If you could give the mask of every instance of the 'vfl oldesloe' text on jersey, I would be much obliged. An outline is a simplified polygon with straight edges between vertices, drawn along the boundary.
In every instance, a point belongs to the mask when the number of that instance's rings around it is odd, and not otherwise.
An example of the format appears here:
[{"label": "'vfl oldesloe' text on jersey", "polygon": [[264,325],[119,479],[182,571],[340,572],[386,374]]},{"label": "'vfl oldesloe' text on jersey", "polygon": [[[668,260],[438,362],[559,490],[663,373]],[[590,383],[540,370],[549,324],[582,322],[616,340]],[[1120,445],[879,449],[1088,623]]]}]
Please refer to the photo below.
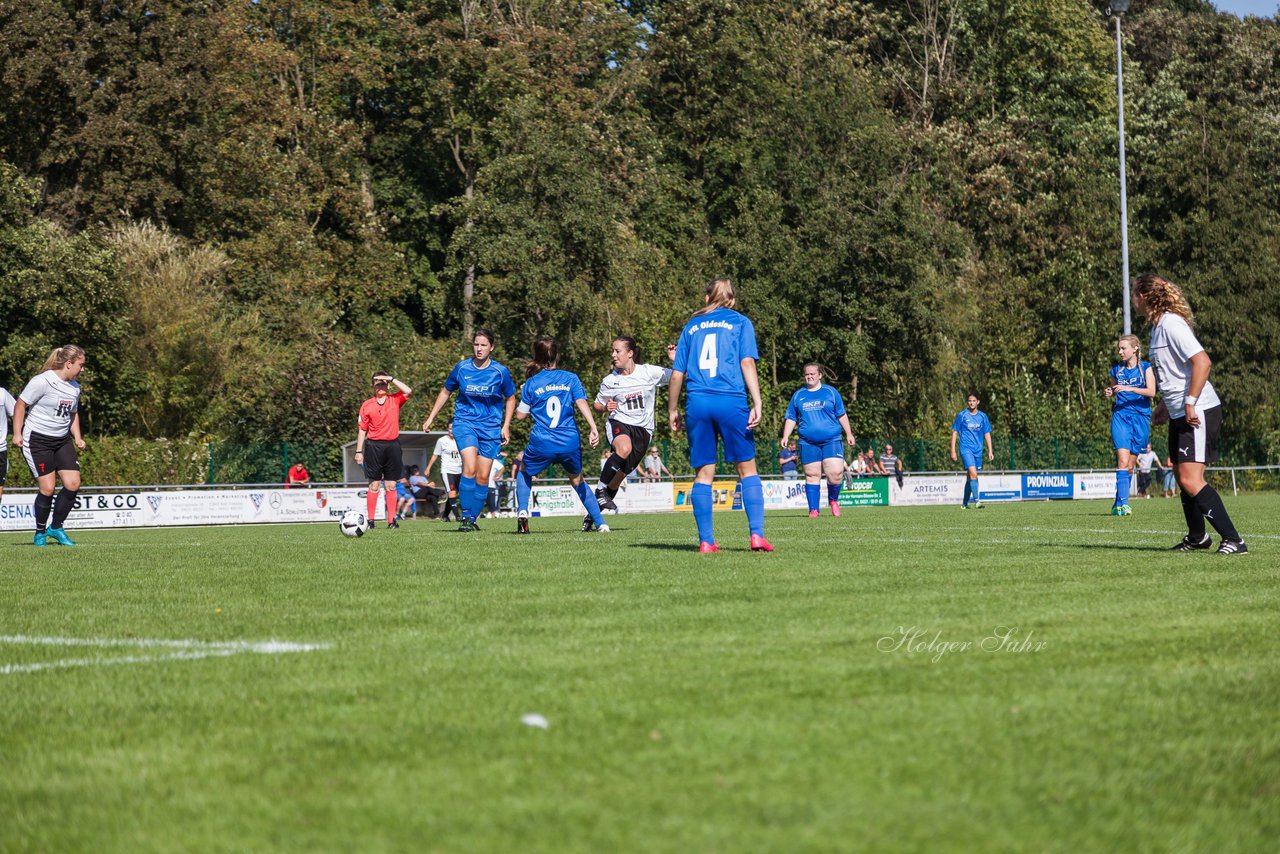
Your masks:
[{"label": "'vfl oldesloe' text on jersey", "polygon": [[545,449],[579,448],[580,444],[580,432],[574,415],[575,401],[586,399],[585,388],[575,373],[557,369],[539,371],[522,386],[518,411],[532,416],[534,423],[530,438],[530,444]]},{"label": "'vfl oldesloe' text on jersey", "polygon": [[751,321],[739,312],[726,308],[718,308],[704,314],[694,316],[686,325],[681,334],[673,368],[685,374],[689,394],[743,395],[747,391],[741,368],[741,360],[746,358],[759,359],[755,334]]}]

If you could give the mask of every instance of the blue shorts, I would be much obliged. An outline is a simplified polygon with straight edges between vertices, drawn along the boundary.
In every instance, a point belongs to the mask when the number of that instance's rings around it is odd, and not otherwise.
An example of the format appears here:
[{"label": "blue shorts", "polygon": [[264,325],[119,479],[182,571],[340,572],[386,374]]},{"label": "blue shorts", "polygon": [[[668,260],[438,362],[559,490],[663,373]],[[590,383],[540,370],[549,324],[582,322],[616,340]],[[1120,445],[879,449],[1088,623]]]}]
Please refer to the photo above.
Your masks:
[{"label": "blue shorts", "polygon": [[810,443],[801,437],[798,441],[799,456],[802,464],[822,461],[829,458],[838,458],[843,460],[844,454],[843,442],[841,438],[837,438],[823,442]]},{"label": "blue shorts", "polygon": [[976,452],[965,449],[960,449],[959,455],[965,469],[974,468],[978,470],[982,470],[983,456],[982,449],[978,449]]},{"label": "blue shorts", "polygon": [[501,427],[480,427],[455,421],[453,425],[453,433],[457,447],[461,450],[467,448],[476,448],[480,457],[491,460],[496,459],[501,448]]},{"label": "blue shorts", "polygon": [[582,460],[581,447],[567,448],[566,447],[541,449],[531,442],[524,451],[523,464],[529,476],[536,476],[554,464],[561,466],[564,473],[570,477],[578,475],[582,472]]},{"label": "blue shorts", "polygon": [[722,395],[691,395],[686,399],[685,416],[686,428],[689,440],[689,455],[691,467],[696,468],[717,463],[717,440],[724,442],[724,461],[732,463],[749,461],[755,458],[754,432],[747,428],[749,409],[744,399]]},{"label": "blue shorts", "polygon": [[1126,450],[1135,454],[1143,452],[1150,440],[1150,422],[1149,417],[1146,413],[1126,414],[1116,411],[1111,418],[1111,434],[1114,450]]}]

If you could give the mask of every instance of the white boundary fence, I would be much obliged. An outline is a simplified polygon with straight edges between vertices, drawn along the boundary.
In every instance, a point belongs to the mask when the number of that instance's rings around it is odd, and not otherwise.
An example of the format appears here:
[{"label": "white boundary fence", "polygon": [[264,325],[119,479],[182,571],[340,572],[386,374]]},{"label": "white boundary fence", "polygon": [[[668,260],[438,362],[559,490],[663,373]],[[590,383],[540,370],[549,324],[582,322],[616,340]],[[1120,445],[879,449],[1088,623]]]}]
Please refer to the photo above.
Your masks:
[{"label": "white boundary fence", "polygon": [[[93,529],[335,521],[351,509],[365,511],[366,488],[341,485],[315,485],[306,488],[253,485],[211,487],[196,485],[180,487],[138,486],[83,489],[66,523],[73,530]],[[980,481],[983,501],[1114,499],[1115,471],[1080,471],[983,473]],[[846,483],[839,499],[842,507],[960,504],[965,478],[962,472],[906,474],[901,488],[893,477],[862,478]],[[621,513],[690,512],[688,496],[693,481],[678,479],[673,481],[626,483],[616,500]],[[537,516],[580,516],[584,511],[573,489],[564,482],[548,481],[535,486],[530,510]],[[0,531],[34,530],[34,490],[6,491],[0,504]],[[765,505],[767,510],[806,509],[804,481],[764,478]],[[713,482],[714,509],[726,511],[742,509],[736,479],[727,477]],[[1280,471],[1280,465],[1214,469],[1231,472],[1233,491],[1237,491],[1237,472]],[[385,501],[379,500],[376,519],[385,519]]]}]

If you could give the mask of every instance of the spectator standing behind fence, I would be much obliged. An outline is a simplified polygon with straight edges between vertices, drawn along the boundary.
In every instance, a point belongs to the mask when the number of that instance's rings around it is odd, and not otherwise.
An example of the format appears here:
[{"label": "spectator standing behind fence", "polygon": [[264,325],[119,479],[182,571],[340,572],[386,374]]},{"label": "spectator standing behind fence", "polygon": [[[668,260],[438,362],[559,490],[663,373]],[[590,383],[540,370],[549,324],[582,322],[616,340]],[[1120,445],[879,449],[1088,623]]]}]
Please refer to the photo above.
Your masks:
[{"label": "spectator standing behind fence", "polygon": [[651,447],[644,461],[644,465],[647,475],[647,479],[652,482],[658,482],[664,474],[670,479],[671,474],[663,462],[661,457],[656,447]]},{"label": "spectator standing behind fence", "polygon": [[901,461],[894,453],[892,444],[885,444],[883,453],[879,456],[879,462],[880,470],[890,476],[894,477],[899,487],[903,488],[903,466]]},{"label": "spectator standing behind fence", "polygon": [[1152,483],[1152,467],[1159,468],[1159,457],[1152,451],[1150,443],[1146,444],[1145,450],[1137,457],[1137,463],[1139,475],[1138,480],[1138,487],[1139,495],[1144,498],[1150,498],[1149,490]]},{"label": "spectator standing behind fence", "polygon": [[295,485],[305,487],[310,486],[310,476],[303,462],[299,461],[290,467],[287,473],[286,478],[285,489]]},{"label": "spectator standing behind fence", "polygon": [[15,398],[4,388],[0,386],[0,499],[2,499],[8,468],[8,455],[7,451],[8,435],[8,422],[14,416]]},{"label": "spectator standing behind fence", "polygon": [[800,458],[805,474],[805,489],[810,518],[818,518],[820,514],[821,488],[824,474],[827,482],[827,500],[832,515],[838,517],[842,514],[838,502],[844,471],[844,447],[842,438],[852,446],[854,441],[842,397],[835,388],[824,383],[822,369],[816,362],[803,365],[804,385],[792,395],[785,415],[782,442],[785,447],[790,441],[793,430],[798,434]]},{"label": "spectator standing behind fence", "polygon": [[882,475],[887,475],[887,473],[880,464],[872,448],[868,447],[864,453],[865,463],[866,469],[869,476]]},{"label": "spectator standing behind fence", "polygon": [[986,414],[977,409],[981,400],[976,393],[970,393],[966,400],[966,409],[957,414],[953,422],[950,449],[952,461],[957,461],[957,440],[959,440],[959,456],[968,474],[962,500],[962,509],[968,509],[971,504],[976,509],[983,509],[980,497],[978,473],[983,466],[982,447],[985,439],[988,462],[994,459],[990,422]]},{"label": "spectator standing behind fence", "polygon": [[[394,486],[403,475],[402,453],[399,438],[399,410],[412,394],[410,388],[389,374],[375,373],[372,378],[374,395],[362,404],[359,415],[355,461],[362,466],[369,486],[366,498],[368,524],[373,529],[379,492],[385,492],[386,519],[388,528],[397,529],[397,492]],[[388,392],[392,384],[398,389],[394,394]]]},{"label": "spectator standing behind fence", "polygon": [[852,461],[846,464],[846,472],[850,478],[861,478],[867,476],[867,469],[865,457],[855,449]]},{"label": "spectator standing behind fence", "polygon": [[789,442],[782,442],[779,451],[779,461],[780,471],[784,479],[788,481],[797,480],[797,467],[799,456],[797,450],[797,441],[793,439]]}]

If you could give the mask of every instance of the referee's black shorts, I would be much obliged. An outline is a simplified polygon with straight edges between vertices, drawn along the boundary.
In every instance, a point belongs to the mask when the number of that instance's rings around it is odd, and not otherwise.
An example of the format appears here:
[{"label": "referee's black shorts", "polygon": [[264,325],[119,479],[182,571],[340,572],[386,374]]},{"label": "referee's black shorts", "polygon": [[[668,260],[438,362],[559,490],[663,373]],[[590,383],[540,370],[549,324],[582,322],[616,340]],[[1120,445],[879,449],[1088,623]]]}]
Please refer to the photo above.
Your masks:
[{"label": "referee's black shorts", "polygon": [[390,440],[380,440],[366,439],[363,452],[364,456],[363,466],[366,480],[370,482],[383,481],[397,481],[402,477],[403,467],[401,446],[398,439]]},{"label": "referee's black shorts", "polygon": [[77,451],[69,433],[59,437],[50,436],[33,431],[24,441],[23,446],[24,457],[34,478],[38,479],[45,475],[61,471],[80,471]]},{"label": "referee's black shorts", "polygon": [[607,420],[606,425],[606,440],[611,444],[616,436],[621,435],[627,436],[631,439],[632,447],[631,453],[624,459],[624,472],[628,474],[636,469],[647,452],[653,434],[644,427],[626,424],[613,420]]},{"label": "referee's black shorts", "polygon": [[4,487],[6,483],[6,479],[8,466],[8,454],[7,449],[3,450],[0,450],[0,487]]}]

